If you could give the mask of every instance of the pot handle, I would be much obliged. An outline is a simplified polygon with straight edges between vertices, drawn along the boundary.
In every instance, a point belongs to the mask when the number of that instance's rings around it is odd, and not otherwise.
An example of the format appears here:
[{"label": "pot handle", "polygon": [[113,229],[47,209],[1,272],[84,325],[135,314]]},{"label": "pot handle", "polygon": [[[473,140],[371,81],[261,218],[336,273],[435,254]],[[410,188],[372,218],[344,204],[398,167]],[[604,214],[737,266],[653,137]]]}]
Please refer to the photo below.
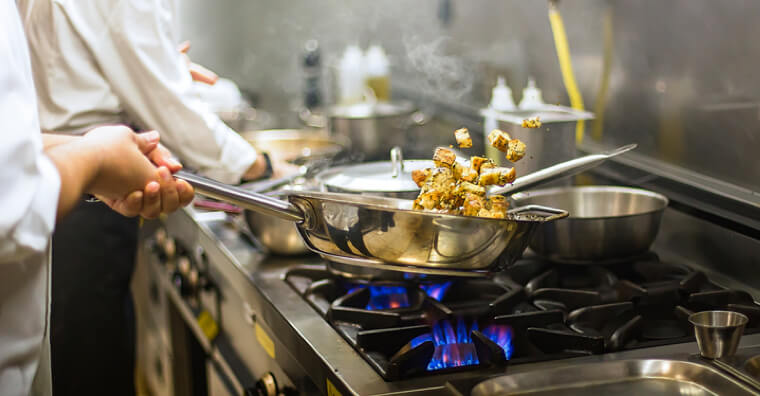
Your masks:
[{"label": "pot handle", "polygon": [[395,145],[390,151],[390,157],[392,168],[392,177],[396,178],[403,174],[404,171],[403,154],[401,147]]},{"label": "pot handle", "polygon": [[508,212],[510,214],[519,214],[523,213],[532,212],[542,217],[544,222],[556,220],[564,218],[568,216],[569,212],[565,210],[548,207],[540,205],[527,205],[513,209]]},{"label": "pot handle", "polygon": [[184,180],[193,186],[197,193],[203,195],[237,205],[246,209],[252,210],[263,214],[270,215],[286,220],[301,223],[305,220],[305,216],[303,212],[291,203],[226,184],[207,178],[184,171],[178,171],[173,175],[178,179]]}]

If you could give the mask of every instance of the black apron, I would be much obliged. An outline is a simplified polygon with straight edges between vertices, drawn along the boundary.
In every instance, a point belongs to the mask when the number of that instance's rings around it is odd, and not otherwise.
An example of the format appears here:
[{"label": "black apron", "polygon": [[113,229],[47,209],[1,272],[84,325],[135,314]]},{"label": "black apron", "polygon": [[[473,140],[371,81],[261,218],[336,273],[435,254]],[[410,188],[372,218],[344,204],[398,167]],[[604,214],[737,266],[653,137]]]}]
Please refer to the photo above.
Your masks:
[{"label": "black apron", "polygon": [[127,218],[113,211],[101,202],[86,202],[82,201],[70,214],[57,224],[53,237],[52,267],[51,326],[51,357],[53,392],[54,396],[77,395],[134,395],[135,323],[130,284],[135,262],[137,245],[138,218]]}]

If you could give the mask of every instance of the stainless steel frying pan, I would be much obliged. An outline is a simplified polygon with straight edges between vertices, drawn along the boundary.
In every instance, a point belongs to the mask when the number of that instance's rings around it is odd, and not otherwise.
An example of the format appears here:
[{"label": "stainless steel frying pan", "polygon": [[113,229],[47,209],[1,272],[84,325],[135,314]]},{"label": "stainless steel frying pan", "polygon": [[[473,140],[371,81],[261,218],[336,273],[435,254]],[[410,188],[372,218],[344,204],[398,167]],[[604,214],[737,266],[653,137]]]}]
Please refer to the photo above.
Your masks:
[{"label": "stainless steel frying pan", "polygon": [[[406,272],[453,276],[479,276],[510,265],[521,256],[537,226],[542,223],[567,217],[568,211],[533,205],[512,209],[506,219],[494,219],[443,214],[412,210],[412,200],[334,193],[292,191],[287,202],[181,171],[174,175],[189,182],[195,188],[197,193],[232,203],[248,209],[296,222],[300,233],[309,248],[329,260],[339,263]],[[533,174],[544,172],[544,180],[553,180],[559,172],[565,176],[572,174],[572,169],[587,168],[591,162],[600,163],[610,155],[603,154],[581,162],[584,157],[551,167]],[[535,185],[540,177],[534,176],[529,186]]]}]

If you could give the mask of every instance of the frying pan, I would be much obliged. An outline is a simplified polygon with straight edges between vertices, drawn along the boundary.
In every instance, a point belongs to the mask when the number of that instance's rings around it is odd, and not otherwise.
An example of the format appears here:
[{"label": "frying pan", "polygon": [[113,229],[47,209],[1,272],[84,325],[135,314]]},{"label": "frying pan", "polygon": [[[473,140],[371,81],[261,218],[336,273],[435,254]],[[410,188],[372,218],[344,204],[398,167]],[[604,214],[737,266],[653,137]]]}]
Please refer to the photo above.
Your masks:
[{"label": "frying pan", "polygon": [[[415,273],[451,276],[480,276],[510,265],[521,256],[537,226],[543,223],[567,217],[568,211],[535,205],[530,205],[510,210],[506,219],[497,219],[452,215],[412,210],[412,200],[338,193],[291,191],[286,202],[182,171],[174,175],[190,183],[198,193],[268,215],[295,222],[301,236],[309,248],[328,260],[344,264]],[[620,149],[611,153],[591,155],[563,163],[532,174],[532,178],[519,186],[531,187],[543,180],[554,180],[558,174],[568,176],[578,169],[585,170],[593,163],[597,165],[609,157],[624,152]],[[520,189],[512,188],[509,193]]]}]

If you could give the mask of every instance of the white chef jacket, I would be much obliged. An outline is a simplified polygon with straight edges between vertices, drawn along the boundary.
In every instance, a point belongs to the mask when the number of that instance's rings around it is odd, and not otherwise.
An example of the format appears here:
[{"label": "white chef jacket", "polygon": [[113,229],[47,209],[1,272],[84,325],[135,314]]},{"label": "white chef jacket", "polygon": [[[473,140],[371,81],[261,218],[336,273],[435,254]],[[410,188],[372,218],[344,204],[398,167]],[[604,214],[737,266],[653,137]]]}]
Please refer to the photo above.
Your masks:
[{"label": "white chef jacket", "polygon": [[145,129],[155,129],[160,132],[162,142],[188,166],[195,168],[206,175],[224,182],[237,182],[255,160],[257,154],[248,143],[213,114],[192,90],[192,82],[186,62],[177,50],[178,41],[174,36],[173,19],[177,5],[174,0],[20,0],[19,4],[29,42],[40,110],[40,120],[43,130],[67,131],[79,133],[97,124],[127,122]]},{"label": "white chef jacket", "polygon": [[48,333],[49,281],[49,241],[54,225],[60,185],[59,175],[54,165],[44,154],[37,113],[34,87],[28,51],[16,5],[13,0],[0,0],[0,187],[0,278],[0,395],[7,396],[29,395],[36,375],[35,393],[50,394]]}]

